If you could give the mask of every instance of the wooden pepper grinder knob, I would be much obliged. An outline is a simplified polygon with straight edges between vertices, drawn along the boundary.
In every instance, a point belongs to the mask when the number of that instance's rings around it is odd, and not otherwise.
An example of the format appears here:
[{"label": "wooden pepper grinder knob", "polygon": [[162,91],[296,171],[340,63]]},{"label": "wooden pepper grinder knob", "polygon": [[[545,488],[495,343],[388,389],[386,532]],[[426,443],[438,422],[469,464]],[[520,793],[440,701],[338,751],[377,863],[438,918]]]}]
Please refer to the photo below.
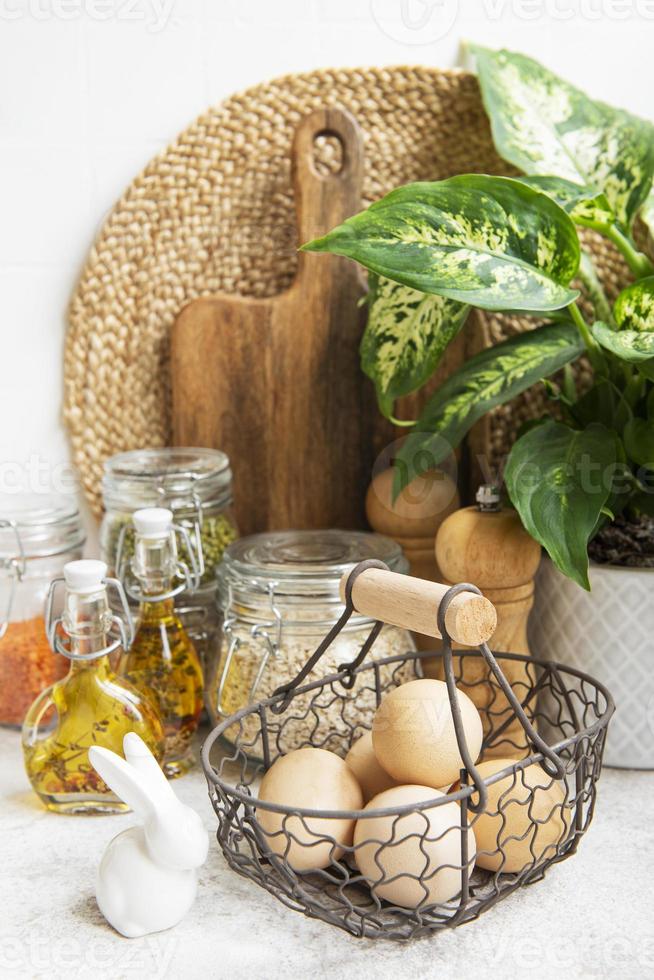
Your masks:
[{"label": "wooden pepper grinder knob", "polygon": [[[502,507],[499,490],[492,485],[483,485],[478,489],[476,506],[464,508],[449,516],[440,527],[436,539],[436,560],[445,581],[450,583],[469,582],[475,584],[496,607],[498,623],[489,645],[494,652],[528,653],[527,620],[533,604],[535,575],[541,558],[541,547],[525,531],[516,510]],[[483,713],[485,732],[497,730],[511,715],[504,696],[481,659],[465,658],[458,664],[455,657],[455,671],[461,671],[462,687]],[[512,721],[489,749],[486,757],[517,757],[525,754],[527,742],[522,728],[517,721]],[[500,660],[500,665],[521,702],[535,681],[527,664]]]},{"label": "wooden pepper grinder knob", "polygon": [[[410,575],[435,582],[442,581],[442,576],[437,564],[434,548],[434,538],[443,521],[460,506],[460,499],[456,484],[448,474],[441,470],[431,470],[420,476],[414,478],[393,502],[392,495],[394,470],[390,468],[377,474],[370,485],[366,499],[366,514],[370,525],[374,530],[395,540],[402,548],[410,566]],[[433,637],[414,632],[414,639],[419,650],[431,650],[440,648],[440,641],[435,641]]]},{"label": "wooden pepper grinder knob", "polygon": [[369,487],[366,498],[366,513],[370,526],[377,532],[393,539],[401,546],[409,563],[411,575],[431,581],[441,581],[434,550],[434,536],[444,520],[460,506],[460,499],[456,485],[448,474],[440,470],[432,470],[413,479],[400,493],[394,503],[392,497],[394,470],[389,468],[376,475]]}]

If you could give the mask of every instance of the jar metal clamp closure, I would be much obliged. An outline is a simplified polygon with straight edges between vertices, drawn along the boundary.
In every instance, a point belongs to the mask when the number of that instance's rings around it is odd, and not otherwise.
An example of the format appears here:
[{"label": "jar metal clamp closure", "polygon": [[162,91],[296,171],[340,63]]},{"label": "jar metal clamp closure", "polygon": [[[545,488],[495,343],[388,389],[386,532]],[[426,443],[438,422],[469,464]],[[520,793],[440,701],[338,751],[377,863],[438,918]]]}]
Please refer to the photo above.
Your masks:
[{"label": "jar metal clamp closure", "polygon": [[9,593],[4,617],[0,621],[0,640],[4,637],[9,625],[17,584],[25,573],[26,563],[24,548],[16,522],[11,520],[1,519],[0,524],[0,529],[12,530],[16,540],[16,554],[11,557],[0,559],[0,568],[8,571],[10,582]]},{"label": "jar metal clamp closure", "polygon": [[[248,694],[248,704],[253,701],[270,660],[277,659],[282,643],[283,622],[281,613],[275,601],[276,580],[267,582],[266,590],[273,619],[268,622],[256,624],[250,628],[250,635],[256,644],[260,644],[262,649],[260,661]],[[234,625],[238,619],[231,611],[233,604],[233,590],[229,584],[225,618],[223,624],[223,633],[227,641],[227,650],[218,685],[216,700],[216,711],[219,716],[226,717],[230,712],[225,709],[223,702],[226,684],[234,655],[241,645],[241,641],[234,631]]]},{"label": "jar metal clamp closure", "polygon": [[[192,508],[195,512],[195,517],[193,521],[193,530],[195,538],[195,548],[192,544],[188,529],[178,524],[173,524],[173,530],[181,536],[188,553],[192,568],[189,578],[188,566],[181,561],[180,566],[185,582],[180,584],[176,589],[162,599],[176,596],[185,590],[192,593],[198,589],[206,569],[206,565],[201,532],[204,520],[202,500],[195,486],[203,477],[189,469],[176,475],[189,481],[189,500]],[[161,506],[166,507],[168,498],[169,490],[164,481],[157,485],[156,490],[161,499]],[[122,528],[119,540],[116,561],[116,568],[118,569],[126,528]],[[138,599],[140,597],[129,592],[130,597]],[[149,601],[158,601],[155,597]]]},{"label": "jar metal clamp closure", "polygon": [[129,649],[134,639],[134,626],[126,594],[122,584],[118,579],[106,577],[102,583],[107,588],[112,587],[116,591],[124,618],[116,614],[109,613],[107,619],[109,624],[107,632],[114,637],[107,646],[99,650],[84,654],[74,652],[62,637],[60,629],[63,625],[63,616],[54,617],[54,601],[58,586],[65,583],[64,577],[58,577],[51,582],[47,595],[45,620],[48,640],[52,650],[72,660],[87,661],[110,655],[120,648]]},{"label": "jar metal clamp closure", "polygon": [[[120,530],[116,555],[116,577],[121,581],[128,596],[136,601],[160,602],[177,596],[184,592],[191,594],[195,593],[199,587],[205,571],[205,565],[200,533],[201,515],[194,524],[196,547],[193,543],[188,529],[178,524],[172,524],[172,532],[180,537],[184,548],[188,555],[190,564],[178,558],[173,575],[177,579],[181,579],[178,585],[163,593],[155,595],[146,595],[136,586],[130,559],[124,555],[126,533],[132,530],[131,525],[126,525]],[[197,501],[198,513],[200,505]]]}]

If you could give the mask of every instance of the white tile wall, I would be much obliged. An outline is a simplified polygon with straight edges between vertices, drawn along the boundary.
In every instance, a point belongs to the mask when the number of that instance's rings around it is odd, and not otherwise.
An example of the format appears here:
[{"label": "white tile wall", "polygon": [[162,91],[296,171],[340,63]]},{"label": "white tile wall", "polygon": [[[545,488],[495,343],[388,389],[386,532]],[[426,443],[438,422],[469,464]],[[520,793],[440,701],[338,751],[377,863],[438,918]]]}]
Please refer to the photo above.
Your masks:
[{"label": "white tile wall", "polygon": [[83,145],[85,139],[84,120],[86,97],[83,73],[83,24],[53,19],[44,23],[26,16],[11,22],[0,19],[0,71],[2,79],[0,142],[40,149],[45,145],[67,147]]},{"label": "white tile wall", "polygon": [[62,349],[67,301],[86,253],[108,210],[140,168],[208,105],[234,91],[279,74],[321,66],[420,62],[448,66],[456,63],[461,38],[523,49],[597,95],[645,115],[652,116],[654,0],[442,0],[434,5],[438,17],[455,16],[453,28],[432,44],[424,31],[401,32],[401,4],[416,21],[426,10],[423,0],[0,0],[0,340],[2,347],[0,397],[0,460],[30,484],[28,461],[35,453],[51,469],[67,461],[67,442],[60,422]]},{"label": "white tile wall", "polygon": [[0,296],[2,300],[2,339],[5,355],[2,359],[2,383],[0,387],[0,475],[3,490],[11,492],[23,488],[38,492],[45,490],[56,481],[64,491],[72,484],[71,474],[63,469],[68,457],[66,439],[59,419],[63,385],[61,369],[64,339],[64,324],[61,312],[66,306],[70,285],[63,267],[31,265],[15,266],[8,264],[0,268]]},{"label": "white tile wall", "polygon": [[[175,8],[186,13],[184,17],[174,14],[165,30],[152,34],[140,23],[125,24],[117,19],[105,23],[90,21],[84,24],[84,47],[86,103],[86,135],[91,146],[130,142],[167,141],[189,122],[189,107],[201,109],[206,102],[203,65],[194,55],[202,45],[201,3],[189,0],[182,6],[178,1]],[[197,8],[195,17],[190,16],[191,8]]]},{"label": "white tile wall", "polygon": [[84,146],[32,145],[21,144],[3,147],[0,151],[0,209],[3,231],[0,241],[0,268],[15,265],[23,267],[44,265],[66,269],[78,263],[84,244],[76,234],[76,230],[86,228],[94,216],[88,155]]}]

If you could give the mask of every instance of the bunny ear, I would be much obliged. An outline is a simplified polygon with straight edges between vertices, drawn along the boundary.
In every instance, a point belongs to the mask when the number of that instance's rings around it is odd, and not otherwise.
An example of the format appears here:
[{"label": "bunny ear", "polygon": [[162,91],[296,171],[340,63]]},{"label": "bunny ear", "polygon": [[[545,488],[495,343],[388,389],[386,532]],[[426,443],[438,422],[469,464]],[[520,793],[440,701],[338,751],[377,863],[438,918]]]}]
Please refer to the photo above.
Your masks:
[{"label": "bunny ear", "polygon": [[148,786],[160,798],[166,799],[175,796],[174,792],[161,768],[143,740],[134,732],[129,732],[124,736],[123,749],[127,762],[141,775]]},{"label": "bunny ear", "polygon": [[96,771],[113,792],[144,819],[150,817],[154,811],[154,805],[148,781],[125,760],[107,748],[99,746],[92,746],[88,751],[89,760]]}]

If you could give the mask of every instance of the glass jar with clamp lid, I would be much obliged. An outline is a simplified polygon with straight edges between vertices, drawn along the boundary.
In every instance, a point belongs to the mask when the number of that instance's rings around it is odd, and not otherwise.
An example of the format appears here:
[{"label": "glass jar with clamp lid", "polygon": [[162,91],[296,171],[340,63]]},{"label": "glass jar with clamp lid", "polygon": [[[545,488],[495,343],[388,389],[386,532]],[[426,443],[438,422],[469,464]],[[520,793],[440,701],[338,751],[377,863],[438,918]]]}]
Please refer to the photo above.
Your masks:
[{"label": "glass jar with clamp lid", "polygon": [[175,609],[196,648],[203,665],[212,657],[218,643],[219,621],[215,602],[217,571],[225,548],[239,536],[232,510],[232,475],[228,456],[217,450],[177,447],[129,451],[113,457],[106,462],[102,484],[104,511],[100,534],[101,556],[112,574],[117,574],[117,552],[122,533],[122,554],[129,559],[134,553],[134,534],[132,515],[139,509],[158,507],[171,510],[176,523],[186,529],[196,554],[202,558],[204,568],[198,588],[192,593],[182,590],[175,598]]},{"label": "glass jar with clamp lid", "polygon": [[[267,698],[287,678],[298,672],[345,609],[339,594],[339,582],[345,570],[368,557],[382,560],[395,572],[407,572],[408,565],[400,547],[391,539],[375,534],[341,530],[273,531],[241,539],[227,548],[219,574],[219,607],[224,618],[219,653],[209,673],[206,704],[214,724],[256,700]],[[353,615],[319,666],[336,670],[355,657],[373,625],[369,618]],[[374,646],[380,658],[416,649],[409,631],[390,626],[384,626]],[[316,723],[314,715],[296,718],[286,730],[285,752],[304,742]],[[320,722],[328,732],[337,733],[344,720],[327,708]],[[363,718],[375,711],[374,691],[362,692],[362,703],[356,706]],[[256,719],[250,718],[244,723],[256,725]]]},{"label": "glass jar with clamp lid", "polygon": [[[163,757],[164,741],[162,726],[156,708],[127,681],[117,676],[111,662],[112,655],[129,646],[134,633],[125,593],[119,581],[106,578],[106,565],[100,561],[81,560],[68,563],[64,568],[64,576],[53,580],[48,595],[46,614],[47,635],[53,652],[69,659],[70,665],[67,675],[43,691],[28,710],[23,727],[22,739],[26,771],[34,790],[48,809],[67,813],[117,812],[128,808],[108,790],[89,762],[88,751],[92,745],[102,745],[122,755],[123,736],[132,730],[141,736],[159,761]],[[60,583],[65,585],[63,616],[54,616],[55,593]],[[122,612],[120,616],[111,611],[108,596],[108,588],[115,590]]]},{"label": "glass jar with clamp lid", "polygon": [[51,580],[61,574],[66,563],[81,558],[85,537],[76,503],[71,496],[51,494],[19,494],[0,494],[0,724],[19,728],[30,705],[39,693],[65,673],[65,662],[60,658],[53,657],[47,640],[44,615],[46,597]]},{"label": "glass jar with clamp lid", "polygon": [[[173,524],[172,511],[162,508],[149,508],[135,512],[133,519],[134,554],[130,559],[122,558],[126,526],[118,550],[118,574],[129,597],[138,603],[138,618],[134,641],[122,654],[118,672],[156,705],[163,725],[165,737],[164,771],[169,778],[180,775],[193,765],[192,739],[196,731],[203,705],[203,681],[200,663],[196,650],[175,610],[175,598],[186,593],[192,594],[198,587],[203,574],[202,551],[197,557],[186,528]],[[179,556],[178,538],[182,554],[189,556],[190,564]]]}]

